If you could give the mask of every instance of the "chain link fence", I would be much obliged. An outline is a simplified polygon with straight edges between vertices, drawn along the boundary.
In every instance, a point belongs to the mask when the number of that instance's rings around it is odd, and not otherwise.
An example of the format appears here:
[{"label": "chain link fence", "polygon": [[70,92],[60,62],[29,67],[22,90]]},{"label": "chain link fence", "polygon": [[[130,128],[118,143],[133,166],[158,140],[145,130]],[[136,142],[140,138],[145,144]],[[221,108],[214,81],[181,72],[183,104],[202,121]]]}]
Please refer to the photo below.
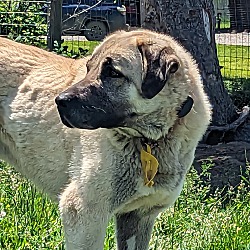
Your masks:
[{"label": "chain link fence", "polygon": [[224,83],[229,91],[237,107],[241,107],[246,105],[250,105],[250,29],[250,0],[214,0],[214,3],[216,15],[216,33],[217,53],[219,60],[222,74],[224,79]]},{"label": "chain link fence", "polygon": [[0,0],[0,36],[6,36],[10,38],[18,41],[36,45],[39,46],[46,46],[45,37],[47,34],[47,13],[44,12],[44,6],[48,3],[43,0],[36,1],[24,0]]},{"label": "chain link fence", "polygon": [[227,78],[250,78],[250,10],[250,0],[215,0],[215,7],[217,24],[216,27],[216,40],[220,62],[222,74]]},{"label": "chain link fence", "polygon": [[[7,36],[15,40],[42,47],[48,47],[49,49],[66,56],[77,57],[91,53],[94,48],[108,33],[121,29],[127,29],[128,25],[132,28],[141,26],[141,0],[33,0],[0,0],[0,36]],[[217,50],[221,68],[221,72],[225,79],[250,79],[250,0],[214,0],[215,11],[216,15],[216,36]]]}]

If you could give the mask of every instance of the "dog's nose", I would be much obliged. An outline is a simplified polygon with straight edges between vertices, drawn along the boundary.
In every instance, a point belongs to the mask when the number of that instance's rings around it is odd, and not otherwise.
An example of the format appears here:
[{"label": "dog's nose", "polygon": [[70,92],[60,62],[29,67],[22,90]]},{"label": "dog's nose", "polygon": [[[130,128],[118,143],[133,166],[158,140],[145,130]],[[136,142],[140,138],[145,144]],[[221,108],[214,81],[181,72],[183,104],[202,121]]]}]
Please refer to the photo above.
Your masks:
[{"label": "dog's nose", "polygon": [[58,106],[64,107],[66,108],[69,104],[72,99],[70,94],[66,93],[62,93],[60,94],[56,97],[55,101]]}]

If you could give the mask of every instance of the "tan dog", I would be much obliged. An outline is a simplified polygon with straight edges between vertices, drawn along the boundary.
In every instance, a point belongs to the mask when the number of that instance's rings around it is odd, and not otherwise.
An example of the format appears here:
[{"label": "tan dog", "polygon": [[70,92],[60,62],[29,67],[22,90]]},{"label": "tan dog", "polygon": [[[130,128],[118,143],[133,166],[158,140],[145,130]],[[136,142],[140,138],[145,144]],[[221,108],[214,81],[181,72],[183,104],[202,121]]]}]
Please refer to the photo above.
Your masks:
[{"label": "tan dog", "polygon": [[[59,201],[65,232],[67,250],[102,250],[108,220],[114,215],[116,219],[118,250],[146,250],[156,215],[175,201],[181,191],[186,173],[192,163],[196,146],[208,126],[210,118],[210,106],[204,92],[200,76],[191,56],[177,43],[170,37],[145,30],[128,32],[118,32],[108,37],[94,52],[87,64],[88,73],[85,77],[84,61],[75,61],[57,56],[32,47],[21,45],[5,40],[0,39],[0,73],[1,103],[0,117],[1,127],[1,157],[13,164],[17,169],[54,197],[60,193]],[[57,93],[56,101],[62,121],[68,128],[60,123],[54,100]],[[63,89],[67,90],[59,94]]]}]

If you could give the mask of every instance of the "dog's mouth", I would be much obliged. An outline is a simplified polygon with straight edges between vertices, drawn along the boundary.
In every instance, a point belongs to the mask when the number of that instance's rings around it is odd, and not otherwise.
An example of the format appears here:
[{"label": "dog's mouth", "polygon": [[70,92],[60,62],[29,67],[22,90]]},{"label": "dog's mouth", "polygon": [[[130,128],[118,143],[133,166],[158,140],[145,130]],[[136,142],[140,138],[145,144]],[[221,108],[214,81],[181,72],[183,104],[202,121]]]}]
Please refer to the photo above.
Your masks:
[{"label": "dog's mouth", "polygon": [[61,118],[62,123],[69,128],[87,129],[96,129],[99,127],[94,127],[89,125],[88,122],[88,121],[83,122],[82,120],[80,123],[74,124],[75,123],[71,122],[71,119],[69,119],[64,115],[62,115]]},{"label": "dog's mouth", "polygon": [[61,115],[61,120],[64,125],[70,128],[75,128],[75,126],[63,115],[62,117]]},{"label": "dog's mouth", "polygon": [[118,115],[114,112],[108,112],[102,109],[98,109],[92,106],[85,106],[80,109],[67,109],[58,105],[57,107],[59,112],[62,123],[66,126],[70,128],[86,129],[93,130],[91,129],[106,128],[112,128],[119,127],[124,125],[124,120],[125,120],[123,115]]}]

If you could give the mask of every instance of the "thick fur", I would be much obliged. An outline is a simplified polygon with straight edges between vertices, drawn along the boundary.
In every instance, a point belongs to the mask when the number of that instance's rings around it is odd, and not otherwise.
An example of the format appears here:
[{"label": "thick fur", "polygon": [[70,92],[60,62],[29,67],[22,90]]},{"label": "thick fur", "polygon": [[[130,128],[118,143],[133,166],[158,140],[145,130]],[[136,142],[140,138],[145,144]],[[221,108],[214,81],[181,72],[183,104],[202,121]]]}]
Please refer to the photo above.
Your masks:
[{"label": "thick fur", "polygon": [[[0,38],[0,127],[0,158],[11,164],[26,177],[30,179],[46,192],[55,200],[61,192],[61,188],[67,183],[69,174],[69,166],[74,148],[75,143],[74,139],[79,140],[79,131],[70,130],[63,126],[59,118],[54,99],[59,92],[81,79],[86,73],[86,58],[78,61],[64,58],[34,47],[21,44],[5,39]],[[75,132],[78,135],[70,135]]]},{"label": "thick fur", "polygon": [[[0,121],[1,131],[0,156],[55,199],[58,197],[65,231],[66,250],[102,250],[107,224],[113,215],[116,219],[117,246],[119,250],[147,250],[155,217],[163,210],[174,203],[181,191],[186,174],[192,163],[195,149],[209,123],[211,115],[210,106],[196,65],[189,53],[170,37],[145,30],[128,32],[117,32],[107,37],[101,45],[97,47],[87,63],[87,74],[85,67],[86,59],[76,61],[60,57],[36,48],[15,43],[4,39],[0,39]],[[144,176],[140,160],[140,151],[145,145],[145,141],[152,146],[152,153],[159,161],[159,168],[152,187],[147,187],[144,182]],[[177,117],[188,96],[195,102],[191,110],[182,118]],[[64,124],[72,128],[67,128],[60,121],[59,114]],[[54,101],[55,97],[59,113]]]}]

